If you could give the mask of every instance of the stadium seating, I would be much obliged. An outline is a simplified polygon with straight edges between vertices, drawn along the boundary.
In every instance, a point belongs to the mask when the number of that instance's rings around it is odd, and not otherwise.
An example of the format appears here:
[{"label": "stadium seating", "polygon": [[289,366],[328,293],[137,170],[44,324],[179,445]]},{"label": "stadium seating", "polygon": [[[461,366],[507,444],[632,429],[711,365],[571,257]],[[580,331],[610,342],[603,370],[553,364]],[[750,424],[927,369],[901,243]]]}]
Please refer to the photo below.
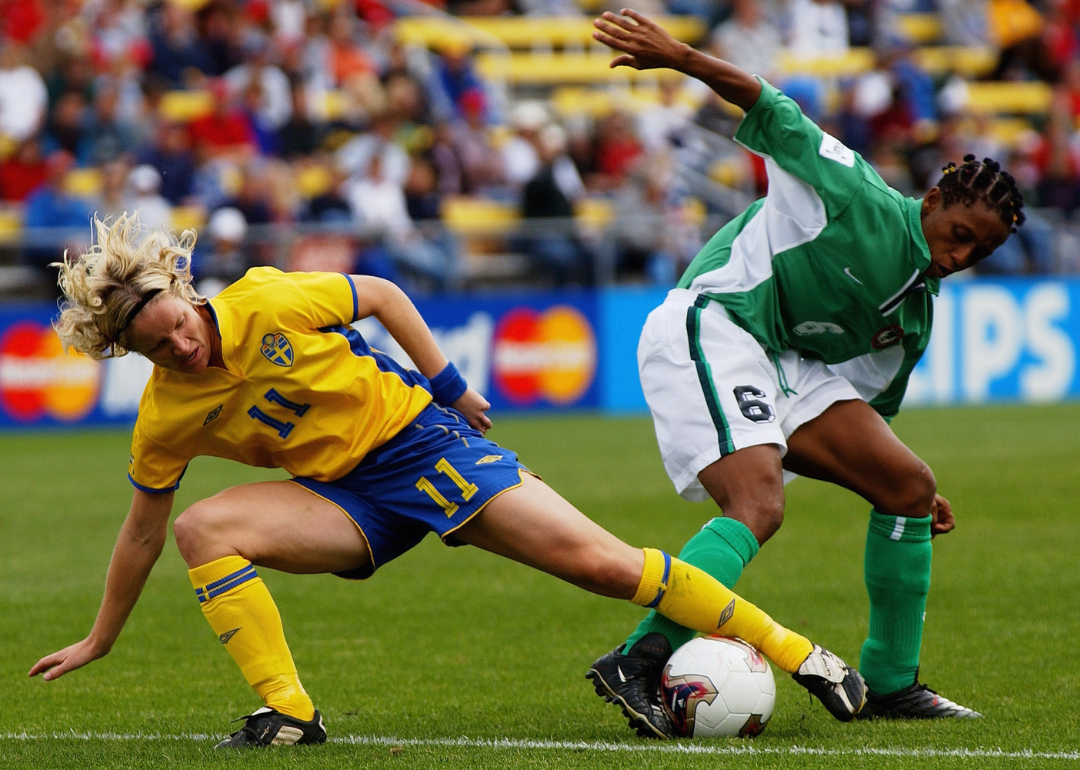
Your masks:
[{"label": "stadium seating", "polygon": [[[404,44],[436,49],[450,45],[469,45],[482,48],[501,47],[517,50],[540,48],[586,48],[594,43],[592,19],[584,17],[461,17],[457,19],[439,16],[402,18],[395,23],[395,36]],[[675,37],[684,42],[694,43],[700,41],[707,31],[706,26],[696,17],[660,17],[656,20]]]}]

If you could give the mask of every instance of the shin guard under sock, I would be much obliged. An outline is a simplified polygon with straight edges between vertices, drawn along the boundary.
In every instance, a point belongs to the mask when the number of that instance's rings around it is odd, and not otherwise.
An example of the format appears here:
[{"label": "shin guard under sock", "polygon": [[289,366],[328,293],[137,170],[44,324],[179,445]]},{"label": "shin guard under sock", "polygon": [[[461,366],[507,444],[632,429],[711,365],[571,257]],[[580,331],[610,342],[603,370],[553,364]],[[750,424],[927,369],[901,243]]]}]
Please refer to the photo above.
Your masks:
[{"label": "shin guard under sock", "polygon": [[298,678],[297,671],[285,638],[278,610],[268,590],[250,562],[239,556],[229,556],[189,570],[189,575],[204,615],[215,633],[239,666],[246,679],[268,706],[288,715],[306,721],[313,718],[314,707]]},{"label": "shin guard under sock", "polygon": [[636,594],[631,601],[636,604],[656,609],[679,624],[703,633],[736,636],[748,642],[770,658],[780,668],[788,673],[795,672],[814,648],[809,640],[783,627],[754,605],[742,599],[701,570],[654,549],[646,548],[644,572]]},{"label": "shin guard under sock", "polygon": [[[699,532],[686,543],[679,555],[679,559],[704,571],[729,589],[733,589],[743,570],[756,555],[759,549],[758,543],[752,532],[742,523],[732,518],[718,517],[708,522]],[[697,632],[670,620],[654,610],[645,617],[627,640],[623,649],[628,650],[647,633],[659,633],[667,638],[673,650],[678,648],[696,636]]]},{"label": "shin guard under sock", "polygon": [[888,516],[873,510],[871,514],[865,552],[865,580],[870,602],[869,634],[862,647],[859,668],[869,689],[879,695],[890,694],[913,684],[917,674],[926,602],[930,584],[932,551],[930,525],[933,517],[915,518]]}]

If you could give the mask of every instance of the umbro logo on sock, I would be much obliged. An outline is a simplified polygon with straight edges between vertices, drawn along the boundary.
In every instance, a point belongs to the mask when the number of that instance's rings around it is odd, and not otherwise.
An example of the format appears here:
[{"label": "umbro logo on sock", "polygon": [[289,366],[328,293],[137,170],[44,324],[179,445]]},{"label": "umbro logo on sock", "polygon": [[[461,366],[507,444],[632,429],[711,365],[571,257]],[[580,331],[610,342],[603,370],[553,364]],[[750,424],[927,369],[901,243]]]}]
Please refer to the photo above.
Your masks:
[{"label": "umbro logo on sock", "polygon": [[717,626],[718,630],[721,627],[731,619],[735,610],[735,599],[732,599],[724,609],[721,614]]},{"label": "umbro logo on sock", "polygon": [[238,627],[233,629],[219,635],[219,639],[223,645],[227,644],[235,634],[242,629]]}]

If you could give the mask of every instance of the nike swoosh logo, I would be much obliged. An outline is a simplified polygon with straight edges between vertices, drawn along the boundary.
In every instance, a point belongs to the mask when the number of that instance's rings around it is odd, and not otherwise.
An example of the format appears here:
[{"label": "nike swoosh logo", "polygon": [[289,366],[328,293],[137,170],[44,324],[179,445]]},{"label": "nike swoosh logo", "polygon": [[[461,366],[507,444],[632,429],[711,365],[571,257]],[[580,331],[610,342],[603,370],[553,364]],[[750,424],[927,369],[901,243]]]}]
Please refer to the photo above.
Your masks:
[{"label": "nike swoosh logo", "polygon": [[621,681],[624,683],[628,680],[627,679],[623,673],[621,669],[621,667],[617,667],[617,671]]},{"label": "nike swoosh logo", "polygon": [[844,272],[853,280],[861,285],[863,285],[862,281],[861,281],[856,277],[853,274],[850,267],[845,267]]}]

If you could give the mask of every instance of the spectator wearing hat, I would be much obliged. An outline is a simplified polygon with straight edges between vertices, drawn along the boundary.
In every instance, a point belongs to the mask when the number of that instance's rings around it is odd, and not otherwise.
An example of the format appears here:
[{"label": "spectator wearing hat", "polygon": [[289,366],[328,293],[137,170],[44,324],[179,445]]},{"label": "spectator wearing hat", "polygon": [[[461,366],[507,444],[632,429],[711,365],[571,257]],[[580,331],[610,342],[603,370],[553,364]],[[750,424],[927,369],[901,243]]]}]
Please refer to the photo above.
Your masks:
[{"label": "spectator wearing hat", "polygon": [[502,161],[505,177],[510,184],[519,189],[537,174],[540,168],[539,137],[541,129],[549,122],[550,117],[543,103],[534,100],[520,101],[512,110],[510,122],[513,129],[513,135],[505,141],[501,149]]},{"label": "spectator wearing hat", "polygon": [[452,124],[451,131],[452,146],[460,164],[461,174],[461,193],[476,194],[501,183],[504,177],[501,158],[492,145],[484,119],[485,109],[485,100],[482,92],[474,90],[461,95],[461,104],[464,120]]},{"label": "spectator wearing hat", "polygon": [[550,124],[542,130],[539,138],[540,166],[537,173],[524,187],[521,208],[522,216],[534,226],[543,224],[543,220],[555,220],[541,230],[531,226],[523,248],[537,271],[560,287],[574,282],[589,286],[593,280],[592,257],[579,238],[573,220],[573,202],[584,194],[584,187],[576,168],[566,153],[566,133],[559,125]]},{"label": "spectator wearing hat", "polygon": [[152,228],[169,229],[172,221],[172,205],[160,193],[162,178],[157,169],[149,164],[140,164],[130,171],[127,181],[127,195],[124,207],[127,211],[138,212],[141,222]]},{"label": "spectator wearing hat", "polygon": [[209,298],[215,296],[226,287],[243,276],[249,266],[249,261],[243,247],[248,229],[248,222],[240,211],[231,207],[222,207],[213,212],[207,223],[206,232],[210,242],[208,252],[199,255],[193,260],[192,267],[197,279],[196,287],[199,294]]}]

